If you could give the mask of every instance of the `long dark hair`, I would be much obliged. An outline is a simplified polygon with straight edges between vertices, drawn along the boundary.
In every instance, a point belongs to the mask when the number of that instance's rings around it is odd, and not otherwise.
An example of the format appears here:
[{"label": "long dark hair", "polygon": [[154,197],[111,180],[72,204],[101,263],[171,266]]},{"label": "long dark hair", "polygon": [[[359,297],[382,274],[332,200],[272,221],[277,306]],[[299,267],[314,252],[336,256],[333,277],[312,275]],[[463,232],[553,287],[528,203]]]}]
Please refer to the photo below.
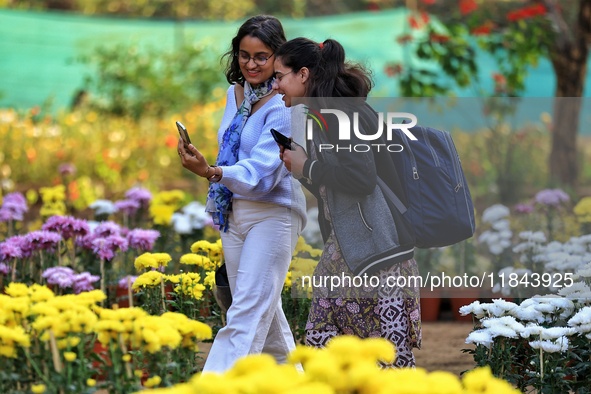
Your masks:
[{"label": "long dark hair", "polygon": [[281,22],[275,17],[268,15],[259,15],[250,18],[241,25],[236,35],[232,40],[231,47],[222,57],[222,63],[226,59],[225,71],[226,79],[230,84],[237,83],[243,85],[245,80],[240,69],[238,61],[238,53],[241,40],[246,36],[255,37],[259,39],[274,52],[283,44],[286,42],[285,34]]},{"label": "long dark hair", "polygon": [[345,61],[345,48],[337,41],[329,38],[320,44],[306,38],[300,37],[291,40],[282,45],[275,53],[276,57],[281,59],[283,64],[296,72],[305,67],[310,70],[310,78],[306,88],[306,96],[311,97],[367,97],[373,85],[370,71],[359,64]]}]

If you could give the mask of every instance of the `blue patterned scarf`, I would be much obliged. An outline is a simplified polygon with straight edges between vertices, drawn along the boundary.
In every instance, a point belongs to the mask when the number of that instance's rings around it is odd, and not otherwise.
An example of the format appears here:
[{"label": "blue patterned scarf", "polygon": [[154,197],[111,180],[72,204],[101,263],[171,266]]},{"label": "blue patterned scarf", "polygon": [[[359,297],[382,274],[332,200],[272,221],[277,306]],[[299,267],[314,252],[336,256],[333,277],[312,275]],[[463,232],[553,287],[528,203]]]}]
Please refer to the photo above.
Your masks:
[{"label": "blue patterned scarf", "polygon": [[[230,166],[238,163],[238,154],[240,143],[241,133],[246,122],[251,113],[252,107],[257,101],[273,92],[273,78],[272,78],[253,88],[249,83],[245,81],[244,86],[244,99],[237,111],[228,128],[224,132],[216,162],[216,166]],[[206,207],[206,211],[211,213],[215,224],[220,226],[220,229],[225,232],[228,228],[228,216],[232,208],[232,199],[233,193],[226,187],[219,183],[210,183],[207,199]]]}]

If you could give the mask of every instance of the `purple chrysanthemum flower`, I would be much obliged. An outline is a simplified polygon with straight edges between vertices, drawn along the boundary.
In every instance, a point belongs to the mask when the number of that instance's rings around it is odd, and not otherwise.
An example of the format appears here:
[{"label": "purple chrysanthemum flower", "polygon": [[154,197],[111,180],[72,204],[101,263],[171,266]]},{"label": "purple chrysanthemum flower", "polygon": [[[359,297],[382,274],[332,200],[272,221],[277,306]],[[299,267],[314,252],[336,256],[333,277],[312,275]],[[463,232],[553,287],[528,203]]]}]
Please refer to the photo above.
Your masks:
[{"label": "purple chrysanthemum flower", "polygon": [[125,197],[128,199],[137,201],[140,205],[144,207],[148,207],[152,198],[152,194],[146,189],[139,187],[133,187],[126,192]]},{"label": "purple chrysanthemum flower", "polygon": [[160,236],[160,232],[156,230],[144,229],[134,229],[129,231],[127,235],[127,239],[129,242],[129,247],[143,251],[150,251],[153,249],[156,239]]},{"label": "purple chrysanthemum flower", "polygon": [[64,239],[68,239],[74,237],[86,236],[91,231],[86,221],[69,216],[53,216],[48,218],[42,227],[42,230],[51,231],[61,234]]},{"label": "purple chrysanthemum flower", "polygon": [[62,176],[66,176],[73,175],[76,173],[76,167],[74,164],[70,163],[64,163],[58,166],[58,171]]},{"label": "purple chrysanthemum flower", "polygon": [[21,243],[21,248],[23,251],[28,250],[34,251],[41,250],[48,250],[53,251],[62,239],[61,235],[52,231],[37,230],[29,233],[25,235],[25,242]]},{"label": "purple chrysanthemum flower", "polygon": [[14,241],[10,241],[17,238],[13,237],[0,244],[0,262],[9,261],[15,259],[19,259],[23,257],[23,253],[20,247],[18,242]]},{"label": "purple chrysanthemum flower", "polygon": [[565,192],[560,189],[544,189],[536,194],[535,199],[537,203],[553,207],[557,207],[563,203],[570,201],[570,197]]},{"label": "purple chrysanthemum flower", "polygon": [[32,251],[30,249],[26,249],[29,245],[29,244],[26,240],[25,235],[17,235],[7,238],[5,241],[6,244],[11,244],[18,248],[21,252],[21,257],[24,258],[30,257],[32,255]]},{"label": "purple chrysanthemum flower", "polygon": [[128,241],[124,238],[117,235],[109,235],[111,236],[95,238],[92,242],[92,249],[95,254],[100,258],[108,261],[114,258],[117,251],[126,251],[128,248]]},{"label": "purple chrysanthemum flower", "polygon": [[78,294],[84,291],[89,291],[94,290],[94,283],[100,280],[100,276],[92,275],[88,272],[84,272],[79,274],[73,275],[73,283],[72,287],[75,294]]},{"label": "purple chrysanthemum flower", "polygon": [[48,284],[55,285],[63,289],[72,287],[74,282],[75,272],[71,268],[60,266],[52,267],[47,269],[42,273],[42,277],[45,278]]},{"label": "purple chrysanthemum flower", "polygon": [[7,222],[11,220],[16,221],[21,221],[24,219],[24,215],[28,210],[28,209],[25,197],[19,192],[15,192],[7,194],[4,198],[2,206],[0,208],[0,222]]},{"label": "purple chrysanthemum flower", "polygon": [[129,216],[133,215],[140,209],[141,205],[140,201],[130,199],[126,199],[124,200],[120,200],[115,202],[115,205],[118,211],[123,213]]},{"label": "purple chrysanthemum flower", "polygon": [[534,210],[534,206],[530,204],[522,203],[518,204],[517,203],[514,207],[514,211],[517,213],[522,214],[528,214],[533,212]]},{"label": "purple chrysanthemum flower", "polygon": [[93,233],[96,237],[101,237],[103,238],[114,235],[119,236],[121,233],[121,227],[117,223],[110,221],[101,222],[94,230]]},{"label": "purple chrysanthemum flower", "polygon": [[0,274],[5,275],[7,275],[11,270],[10,266],[4,263],[0,263]]},{"label": "purple chrysanthemum flower", "polygon": [[136,276],[129,275],[122,278],[118,281],[118,287],[121,288],[128,288],[128,282],[129,284],[130,285],[134,285],[133,284],[137,278],[137,276]]},{"label": "purple chrysanthemum flower", "polygon": [[90,233],[86,235],[78,238],[76,238],[75,243],[77,247],[80,247],[84,249],[91,250],[92,250],[93,246],[92,245],[93,241],[97,238],[94,234]]}]

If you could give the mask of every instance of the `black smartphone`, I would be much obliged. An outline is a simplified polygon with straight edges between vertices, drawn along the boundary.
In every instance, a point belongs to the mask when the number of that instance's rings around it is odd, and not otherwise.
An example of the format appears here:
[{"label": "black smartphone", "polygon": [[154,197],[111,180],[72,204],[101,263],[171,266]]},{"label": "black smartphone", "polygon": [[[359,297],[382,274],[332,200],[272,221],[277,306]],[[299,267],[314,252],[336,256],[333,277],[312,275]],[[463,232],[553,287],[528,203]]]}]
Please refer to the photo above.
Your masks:
[{"label": "black smartphone", "polygon": [[185,127],[181,122],[177,121],[176,120],[176,125],[180,136],[187,147],[191,142],[188,133]]},{"label": "black smartphone", "polygon": [[283,134],[276,130],[272,128],[270,130],[273,137],[278,144],[282,146],[286,149],[292,150],[292,147],[291,140]]}]

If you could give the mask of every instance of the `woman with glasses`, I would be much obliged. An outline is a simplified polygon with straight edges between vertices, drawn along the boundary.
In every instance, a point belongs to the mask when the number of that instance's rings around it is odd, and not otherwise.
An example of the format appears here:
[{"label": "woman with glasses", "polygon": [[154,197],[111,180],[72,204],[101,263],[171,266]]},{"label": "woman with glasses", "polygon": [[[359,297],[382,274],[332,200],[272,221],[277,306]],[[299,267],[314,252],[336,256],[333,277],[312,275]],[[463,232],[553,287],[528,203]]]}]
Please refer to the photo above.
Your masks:
[{"label": "woman with glasses", "polygon": [[183,167],[208,180],[210,184],[205,209],[212,214],[214,222],[219,225],[232,299],[232,303],[227,312],[227,324],[217,334],[203,369],[204,372],[223,372],[230,368],[239,357],[263,352],[270,354],[280,363],[286,362],[286,355],[295,348],[294,339],[281,305],[281,293],[297,239],[305,223],[305,199],[299,183],[295,182],[278,157],[278,149],[270,131],[272,128],[290,136],[290,112],[273,89],[273,59],[275,50],[286,41],[281,23],[275,17],[262,15],[249,18],[239,29],[232,41],[230,50],[223,56],[227,59],[226,77],[229,84],[226,106],[218,133],[219,151],[215,165],[210,165],[193,145],[185,146],[179,138],[178,151]]},{"label": "woman with glasses", "polygon": [[[331,39],[318,43],[305,38],[296,38],[281,46],[275,53],[274,65],[276,78],[275,86],[288,107],[304,104],[317,121],[323,109],[338,109],[350,119],[356,119],[350,139],[340,141],[340,118],[327,114],[319,122],[309,121],[313,131],[306,142],[306,148],[292,143],[292,150],[281,148],[280,155],[286,166],[317,198],[319,207],[319,221],[324,242],[324,249],[314,273],[315,278],[340,278],[342,286],[333,280],[330,288],[319,281],[313,289],[313,298],[306,328],[306,344],[321,347],[337,335],[349,334],[364,338],[380,336],[392,341],[397,349],[397,359],[386,367],[406,367],[416,365],[412,348],[420,346],[421,336],[419,294],[416,284],[406,278],[418,278],[418,269],[414,258],[414,234],[397,211],[390,208],[379,185],[382,181],[399,196],[403,203],[407,201],[389,152],[384,149],[365,150],[331,149],[337,145],[366,143],[357,134],[375,134],[379,123],[378,115],[365,101],[373,85],[368,72],[362,66],[346,62],[344,48],[336,41]],[[370,274],[361,276],[353,276],[352,261],[363,261]],[[371,144],[384,146],[389,142],[382,136]]]}]

